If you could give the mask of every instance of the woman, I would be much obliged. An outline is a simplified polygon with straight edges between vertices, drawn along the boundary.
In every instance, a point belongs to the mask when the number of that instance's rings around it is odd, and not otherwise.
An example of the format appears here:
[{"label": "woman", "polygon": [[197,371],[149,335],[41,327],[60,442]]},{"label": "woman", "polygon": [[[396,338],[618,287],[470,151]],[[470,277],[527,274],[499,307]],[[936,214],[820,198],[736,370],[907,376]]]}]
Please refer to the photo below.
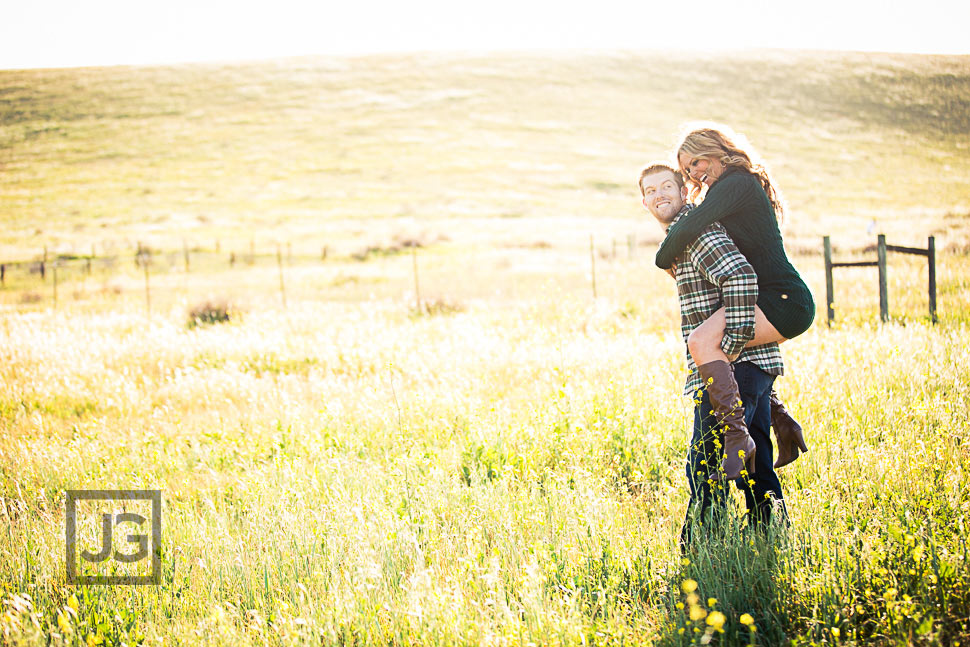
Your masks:
[{"label": "woman", "polygon": [[[702,202],[671,227],[656,256],[656,264],[663,269],[670,269],[676,258],[710,224],[719,220],[757,273],[759,293],[755,313],[755,336],[746,346],[756,346],[774,342],[781,343],[806,331],[814,320],[815,306],[811,292],[787,258],[777,223],[784,211],[783,203],[768,174],[749,147],[747,152],[736,143],[737,139],[727,128],[720,127],[694,129],[686,135],[677,151],[678,163],[687,181],[690,201],[697,202],[703,190],[707,190]],[[720,349],[725,327],[725,312],[722,308],[690,335],[687,346],[708,389],[714,411],[726,423],[724,471],[729,479],[737,477],[743,465],[752,463],[755,447],[736,405],[740,400],[729,357]],[[807,451],[800,427],[787,413],[776,395],[772,392],[772,424],[778,440],[779,456],[774,466],[779,467],[796,459],[799,451]]]}]

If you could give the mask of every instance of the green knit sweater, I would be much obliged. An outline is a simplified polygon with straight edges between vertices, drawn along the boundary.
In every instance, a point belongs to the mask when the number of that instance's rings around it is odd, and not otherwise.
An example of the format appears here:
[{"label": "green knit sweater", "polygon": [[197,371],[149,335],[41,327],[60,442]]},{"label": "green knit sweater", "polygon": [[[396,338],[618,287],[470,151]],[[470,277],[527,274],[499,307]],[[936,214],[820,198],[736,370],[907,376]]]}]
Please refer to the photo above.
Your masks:
[{"label": "green knit sweater", "polygon": [[703,203],[693,209],[671,227],[656,256],[656,265],[664,270],[670,268],[674,261],[705,228],[719,220],[757,273],[759,290],[758,305],[768,319],[782,335],[789,339],[807,330],[814,318],[815,306],[811,292],[787,257],[773,208],[758,178],[754,175],[736,167],[728,167],[709,189]]}]

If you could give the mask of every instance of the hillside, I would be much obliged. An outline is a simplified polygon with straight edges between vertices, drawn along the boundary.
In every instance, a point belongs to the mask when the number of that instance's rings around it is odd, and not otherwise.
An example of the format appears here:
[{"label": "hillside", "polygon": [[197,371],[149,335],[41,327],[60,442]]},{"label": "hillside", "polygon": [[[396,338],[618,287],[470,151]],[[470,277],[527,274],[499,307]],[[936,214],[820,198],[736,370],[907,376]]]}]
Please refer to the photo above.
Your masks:
[{"label": "hillside", "polygon": [[548,241],[554,244],[581,244],[590,230],[655,232],[643,223],[635,187],[636,170],[646,161],[669,154],[683,122],[702,118],[727,123],[748,135],[773,170],[791,207],[786,236],[791,247],[815,249],[823,232],[843,237],[845,244],[868,244],[870,221],[902,242],[922,243],[931,232],[943,237],[942,245],[964,247],[970,235],[970,57],[952,57],[804,52],[692,56],[624,53],[467,56],[424,55],[295,59],[247,64],[19,71],[0,71],[0,222],[0,256],[27,257],[45,244],[64,251],[138,239],[163,248],[189,240],[272,238],[345,246],[365,244],[393,232],[417,232],[456,241]]}]

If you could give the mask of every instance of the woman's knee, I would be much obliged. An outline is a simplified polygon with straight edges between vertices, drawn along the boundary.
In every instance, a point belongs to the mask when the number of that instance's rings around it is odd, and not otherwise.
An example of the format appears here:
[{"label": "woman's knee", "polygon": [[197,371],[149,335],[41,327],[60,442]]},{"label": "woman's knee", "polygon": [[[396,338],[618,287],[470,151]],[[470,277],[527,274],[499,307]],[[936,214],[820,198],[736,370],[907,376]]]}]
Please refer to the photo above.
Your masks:
[{"label": "woman's knee", "polygon": [[717,336],[713,335],[702,326],[693,330],[689,335],[687,341],[688,350],[695,359],[699,353],[701,354],[714,348],[718,348],[720,340]]}]

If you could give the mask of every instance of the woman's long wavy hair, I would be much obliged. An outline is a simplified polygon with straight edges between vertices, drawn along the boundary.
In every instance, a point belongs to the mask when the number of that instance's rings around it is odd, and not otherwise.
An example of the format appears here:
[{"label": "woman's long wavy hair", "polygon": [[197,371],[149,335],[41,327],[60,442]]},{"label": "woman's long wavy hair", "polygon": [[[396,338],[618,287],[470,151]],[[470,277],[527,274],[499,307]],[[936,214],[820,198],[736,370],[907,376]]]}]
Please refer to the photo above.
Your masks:
[{"label": "woman's long wavy hair", "polygon": [[[688,186],[688,199],[692,202],[697,202],[705,186],[691,177],[687,169],[681,167],[679,160],[682,153],[691,157],[718,161],[726,167],[739,167],[757,177],[765,191],[778,220],[783,220],[785,208],[784,199],[773,185],[766,167],[761,163],[753,149],[739,136],[723,126],[719,126],[696,128],[687,132],[677,150],[678,167],[682,169]],[[742,144],[747,144],[747,152],[742,148]]]}]

